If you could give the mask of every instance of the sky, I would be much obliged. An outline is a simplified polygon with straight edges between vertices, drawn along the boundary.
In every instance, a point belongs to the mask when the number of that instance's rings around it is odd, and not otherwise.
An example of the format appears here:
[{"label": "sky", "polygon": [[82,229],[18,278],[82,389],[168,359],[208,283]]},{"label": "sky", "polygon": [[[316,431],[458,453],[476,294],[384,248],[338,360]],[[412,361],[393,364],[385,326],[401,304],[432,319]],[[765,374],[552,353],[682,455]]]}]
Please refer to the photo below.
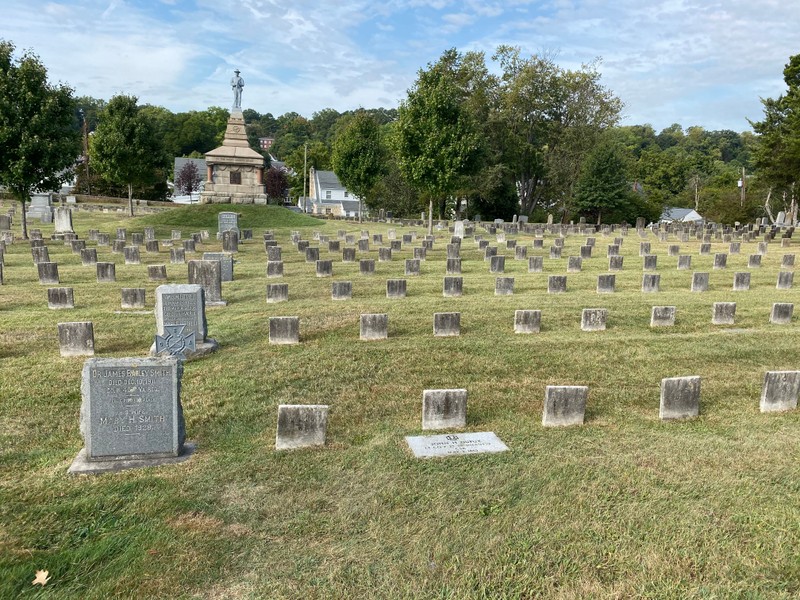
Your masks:
[{"label": "sky", "polygon": [[491,58],[499,44],[518,46],[524,55],[548,53],[563,67],[575,69],[600,57],[601,81],[625,103],[621,125],[650,124],[658,131],[672,124],[741,131],[750,130],[747,119],[760,120],[763,114],[760,98],[775,97],[786,91],[781,72],[791,55],[800,53],[800,0],[377,0],[2,0],[0,38],[14,42],[18,53],[30,49],[42,59],[52,80],[69,84],[77,94],[106,99],[121,93],[136,95],[140,102],[163,106],[174,112],[205,109],[210,106],[231,107],[233,97],[229,82],[235,68],[245,80],[242,106],[278,116],[291,110],[309,118],[320,109],[395,108],[413,85],[419,70],[436,61],[448,48],[484,52],[491,71],[500,72]]}]

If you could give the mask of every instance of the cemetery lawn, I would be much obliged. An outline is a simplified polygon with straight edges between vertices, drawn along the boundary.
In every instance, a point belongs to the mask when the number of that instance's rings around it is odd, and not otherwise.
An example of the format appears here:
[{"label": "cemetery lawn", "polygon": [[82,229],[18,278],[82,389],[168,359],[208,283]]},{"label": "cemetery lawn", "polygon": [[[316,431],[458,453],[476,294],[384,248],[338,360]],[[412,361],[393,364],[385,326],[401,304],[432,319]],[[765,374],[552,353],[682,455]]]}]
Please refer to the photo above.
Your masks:
[{"label": "cemetery lawn", "polygon": [[[318,278],[288,240],[293,229],[310,241],[315,230],[336,239],[337,231],[382,233],[387,246],[389,225],[328,222],[265,207],[194,206],[134,219],[80,210],[73,217],[80,240],[93,228],[113,234],[118,226],[134,233],[155,225],[158,240],[209,228],[212,237],[186,259],[222,249],[214,234],[218,210],[242,212],[241,226],[254,228],[254,239],[241,243],[233,281],[222,285],[226,308],[207,308],[208,334],[221,345],[217,353],[186,364],[181,393],[188,440],[198,444],[194,457],[178,465],[93,476],[68,476],[67,469],[83,444],[79,428],[81,358],[59,357],[57,322],[93,321],[96,357],[145,357],[155,334],[153,303],[157,284],[147,281],[147,264],[167,264],[168,283],[187,283],[187,266],[169,264],[169,247],[141,255],[143,265],[128,265],[108,247],[97,248],[100,259],[116,261],[117,283],[101,285],[68,246],[48,241],[51,259],[59,263],[61,285],[74,287],[75,309],[48,310],[46,286],[39,284],[27,241],[16,240],[5,252],[5,284],[0,287],[0,598],[343,598],[796,598],[800,593],[800,412],[760,414],[759,399],[765,371],[798,369],[798,314],[790,326],[768,323],[773,302],[797,302],[797,289],[775,290],[782,254],[796,251],[773,241],[760,269],[746,269],[757,243],[742,243],[742,254],[729,254],[727,270],[712,270],[713,253],[727,251],[728,243],[714,241],[711,256],[699,256],[699,240],[661,242],[649,235],[661,278],[661,293],[643,294],[639,238],[632,230],[623,243],[624,270],[616,274],[616,294],[596,294],[597,275],[607,273],[606,238],[597,233],[593,258],[584,260],[582,273],[569,273],[567,294],[547,295],[547,274],[561,274],[587,236],[569,236],[561,260],[548,259],[552,235],[535,251],[529,235],[509,236],[544,258],[544,273],[527,273],[527,263],[479,229],[506,257],[505,276],[515,276],[515,295],[494,297],[495,278],[473,240],[462,242],[464,297],[442,298],[447,231],[438,234],[418,277],[408,277],[408,298],[386,300],[385,279],[404,277],[404,259],[413,256],[410,243],[389,262],[377,262],[377,244],[369,243],[377,274],[367,278],[321,243],[320,259],[333,258],[333,279]],[[504,453],[422,460],[412,458],[403,436],[421,434],[421,391],[432,388],[468,389],[467,431],[494,431],[511,449]],[[278,404],[330,404],[327,445],[317,450],[274,451]],[[683,423],[658,421],[660,379],[684,375],[702,376],[701,417]],[[588,385],[589,393],[585,426],[544,429],[541,422],[545,385]],[[269,346],[268,317],[299,315],[301,344]],[[262,232],[273,228],[283,250],[285,278],[267,280]],[[359,342],[361,313],[389,313],[389,340]],[[433,338],[433,312],[461,311],[461,337]],[[542,332],[528,336],[512,333],[515,309],[541,309]],[[120,310],[121,287],[145,287],[148,312]],[[608,308],[607,331],[581,332],[581,308]],[[735,326],[711,326],[711,305],[721,301],[737,301]],[[657,304],[678,307],[675,327],[650,329],[650,309]],[[289,284],[289,303],[266,304],[266,283]],[[330,281],[353,281],[353,300],[331,302]],[[710,272],[709,292],[690,293],[692,271]],[[752,271],[751,291],[730,292],[735,271]],[[678,271],[669,243],[692,255],[692,270]],[[40,568],[51,576],[45,587],[30,584]],[[396,227],[398,237],[414,229],[422,239],[425,227]],[[46,240],[53,226],[42,225]]]}]

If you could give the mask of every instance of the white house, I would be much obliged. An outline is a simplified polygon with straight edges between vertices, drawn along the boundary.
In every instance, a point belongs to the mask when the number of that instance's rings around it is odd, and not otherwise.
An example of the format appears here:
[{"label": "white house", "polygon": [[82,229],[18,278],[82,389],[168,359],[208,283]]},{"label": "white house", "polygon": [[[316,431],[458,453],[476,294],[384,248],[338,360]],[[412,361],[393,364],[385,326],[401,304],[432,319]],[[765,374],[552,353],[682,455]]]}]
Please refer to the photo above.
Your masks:
[{"label": "white house", "polygon": [[665,208],[658,222],[699,222],[705,219],[693,209],[687,208]]},{"label": "white house", "polygon": [[334,172],[317,170],[312,167],[309,172],[309,197],[300,199],[300,207],[306,212],[310,212],[314,214],[329,215],[341,217],[352,217],[357,218],[359,214],[359,198],[349,193],[347,189],[343,186]]}]

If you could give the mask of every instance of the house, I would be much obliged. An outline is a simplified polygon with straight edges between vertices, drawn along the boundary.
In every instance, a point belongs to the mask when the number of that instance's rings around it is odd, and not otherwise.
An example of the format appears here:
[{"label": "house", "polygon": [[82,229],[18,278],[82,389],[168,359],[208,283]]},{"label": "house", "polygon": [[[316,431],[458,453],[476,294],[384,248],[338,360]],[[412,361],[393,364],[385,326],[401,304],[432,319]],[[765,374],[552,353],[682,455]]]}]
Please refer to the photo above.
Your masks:
[{"label": "house", "polygon": [[343,186],[334,172],[317,170],[312,167],[309,172],[309,197],[300,199],[298,205],[307,213],[353,218],[358,218],[361,203],[358,197],[353,195]]},{"label": "house", "polygon": [[699,222],[705,219],[693,209],[687,208],[665,208],[658,222]]}]

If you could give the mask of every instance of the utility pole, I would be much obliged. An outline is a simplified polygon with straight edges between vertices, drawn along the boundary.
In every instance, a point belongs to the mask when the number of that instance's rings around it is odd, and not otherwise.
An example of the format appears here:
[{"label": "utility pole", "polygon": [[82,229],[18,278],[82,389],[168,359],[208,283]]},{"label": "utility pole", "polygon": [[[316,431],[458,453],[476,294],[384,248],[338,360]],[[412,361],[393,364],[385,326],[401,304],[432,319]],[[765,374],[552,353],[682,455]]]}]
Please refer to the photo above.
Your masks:
[{"label": "utility pole", "polygon": [[83,148],[83,152],[85,167],[86,182],[88,195],[91,195],[91,188],[89,168],[88,138],[88,126],[84,110],[82,108],[78,110],[82,120]]},{"label": "utility pole", "polygon": [[745,167],[742,167],[741,187],[740,202],[740,206],[744,206],[746,195],[746,180]]},{"label": "utility pole", "polygon": [[307,142],[304,146],[304,159],[303,196],[302,200],[303,204],[303,211],[305,214],[306,210],[307,184]]}]

